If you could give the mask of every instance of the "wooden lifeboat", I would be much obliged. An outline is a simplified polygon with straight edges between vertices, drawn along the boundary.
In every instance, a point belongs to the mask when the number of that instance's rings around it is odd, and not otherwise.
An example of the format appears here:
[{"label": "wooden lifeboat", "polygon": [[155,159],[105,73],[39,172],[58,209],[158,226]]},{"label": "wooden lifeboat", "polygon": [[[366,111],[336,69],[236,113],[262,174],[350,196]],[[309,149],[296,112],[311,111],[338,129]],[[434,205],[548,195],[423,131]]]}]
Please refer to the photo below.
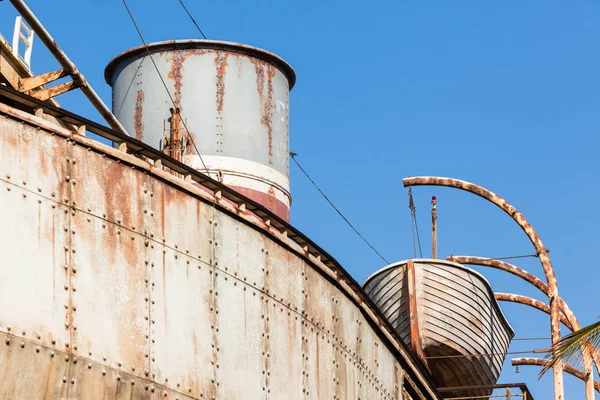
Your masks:
[{"label": "wooden lifeboat", "polygon": [[363,285],[364,290],[379,308],[407,346],[411,347],[427,366],[438,388],[457,387],[456,391],[444,392],[444,397],[491,396],[491,389],[458,389],[458,387],[492,385],[497,382],[509,344],[514,336],[514,332],[500,309],[490,285],[484,277],[475,271],[460,264],[442,260],[426,259],[414,259],[389,265],[372,274]]}]

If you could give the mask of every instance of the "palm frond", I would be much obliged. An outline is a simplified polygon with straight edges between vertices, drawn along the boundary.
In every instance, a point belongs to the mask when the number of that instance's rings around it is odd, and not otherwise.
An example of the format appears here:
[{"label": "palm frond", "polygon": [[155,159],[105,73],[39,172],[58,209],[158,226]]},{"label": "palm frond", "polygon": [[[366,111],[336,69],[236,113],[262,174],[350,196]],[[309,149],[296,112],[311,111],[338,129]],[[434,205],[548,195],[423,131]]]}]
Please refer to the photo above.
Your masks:
[{"label": "palm frond", "polygon": [[555,366],[565,363],[574,366],[580,366],[583,362],[584,358],[593,351],[597,351],[600,347],[600,321],[599,321],[565,336],[552,347],[549,353],[546,357],[549,360],[540,373],[539,377]]}]

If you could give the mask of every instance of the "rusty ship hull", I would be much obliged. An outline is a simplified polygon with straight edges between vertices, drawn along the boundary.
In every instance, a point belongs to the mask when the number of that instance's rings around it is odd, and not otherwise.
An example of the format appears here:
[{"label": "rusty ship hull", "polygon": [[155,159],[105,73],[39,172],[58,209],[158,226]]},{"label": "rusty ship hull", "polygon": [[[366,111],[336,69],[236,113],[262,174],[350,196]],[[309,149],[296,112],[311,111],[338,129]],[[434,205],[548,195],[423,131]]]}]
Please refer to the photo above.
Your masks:
[{"label": "rusty ship hull", "polygon": [[[125,399],[360,398],[397,399],[403,390],[414,398],[439,399],[432,381],[358,286],[336,261],[294,228],[256,203],[136,140],[0,85],[0,217],[3,258],[0,280],[0,331],[4,340],[0,350],[1,399]],[[118,142],[119,148],[108,146],[47,119],[52,115]]]}]

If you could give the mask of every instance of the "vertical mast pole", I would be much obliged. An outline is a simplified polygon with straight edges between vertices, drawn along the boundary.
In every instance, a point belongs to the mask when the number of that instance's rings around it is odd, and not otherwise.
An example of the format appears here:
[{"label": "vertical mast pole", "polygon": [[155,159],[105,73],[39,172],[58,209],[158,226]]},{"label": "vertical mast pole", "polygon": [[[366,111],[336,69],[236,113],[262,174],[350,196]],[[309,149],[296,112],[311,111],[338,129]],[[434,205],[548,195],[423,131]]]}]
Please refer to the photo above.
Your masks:
[{"label": "vertical mast pole", "polygon": [[431,200],[432,208],[432,256],[433,260],[438,258],[437,251],[437,203],[436,198],[434,195]]}]

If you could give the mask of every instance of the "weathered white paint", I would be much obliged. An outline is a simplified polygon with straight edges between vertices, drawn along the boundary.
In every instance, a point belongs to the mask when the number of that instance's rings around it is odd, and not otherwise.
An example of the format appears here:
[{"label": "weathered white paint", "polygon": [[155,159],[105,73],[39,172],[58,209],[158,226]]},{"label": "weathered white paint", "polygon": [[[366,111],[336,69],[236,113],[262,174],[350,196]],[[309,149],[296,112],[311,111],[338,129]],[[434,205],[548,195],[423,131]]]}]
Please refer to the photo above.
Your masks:
[{"label": "weathered white paint", "polygon": [[300,247],[253,216],[240,213],[234,218],[235,207],[212,198],[202,190],[143,161],[40,120],[37,127],[15,120],[21,113],[0,106],[0,224],[5,228],[0,233],[3,250],[3,274],[0,279],[1,302],[0,331],[12,339],[9,345],[0,345],[0,360],[4,364],[0,397],[19,398],[86,398],[158,398],[166,393],[168,398],[353,398],[394,399],[400,380],[398,370],[404,370],[420,382],[429,399],[437,399],[430,384],[390,333],[375,327],[378,318],[365,304],[349,300],[360,296],[347,286],[324,277],[337,275],[313,257],[304,256]]}]

